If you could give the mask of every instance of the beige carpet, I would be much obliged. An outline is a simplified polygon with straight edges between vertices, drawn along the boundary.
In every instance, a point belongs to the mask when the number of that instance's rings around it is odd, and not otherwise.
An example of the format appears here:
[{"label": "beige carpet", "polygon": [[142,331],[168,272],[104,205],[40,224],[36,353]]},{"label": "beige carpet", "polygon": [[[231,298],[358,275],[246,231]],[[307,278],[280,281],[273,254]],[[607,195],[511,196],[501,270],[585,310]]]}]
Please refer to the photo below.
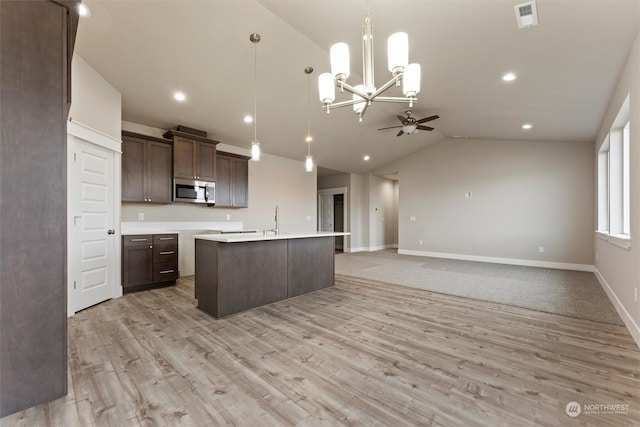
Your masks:
[{"label": "beige carpet", "polygon": [[342,253],[336,255],[336,274],[356,277],[486,301],[494,302],[606,323],[622,325],[624,324],[593,273],[532,267],[399,255],[394,249],[374,252]]}]

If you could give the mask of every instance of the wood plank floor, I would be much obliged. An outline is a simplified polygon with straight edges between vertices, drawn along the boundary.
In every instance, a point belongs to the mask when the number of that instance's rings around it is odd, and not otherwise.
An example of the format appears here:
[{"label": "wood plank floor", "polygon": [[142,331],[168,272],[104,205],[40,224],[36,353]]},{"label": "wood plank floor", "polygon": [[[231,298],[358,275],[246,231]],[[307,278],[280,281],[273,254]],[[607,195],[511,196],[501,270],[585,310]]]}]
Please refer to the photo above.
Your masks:
[{"label": "wood plank floor", "polygon": [[[64,398],[1,419],[2,426],[294,426],[370,425],[375,426],[640,426],[640,351],[624,327],[357,279],[338,276],[336,286],[217,320],[196,309],[193,297],[193,278],[180,279],[178,286],[130,294],[83,311],[69,319],[69,394]],[[580,403],[583,412],[574,418],[566,415],[566,405],[573,401]],[[622,413],[610,413],[600,405],[621,404]]]}]

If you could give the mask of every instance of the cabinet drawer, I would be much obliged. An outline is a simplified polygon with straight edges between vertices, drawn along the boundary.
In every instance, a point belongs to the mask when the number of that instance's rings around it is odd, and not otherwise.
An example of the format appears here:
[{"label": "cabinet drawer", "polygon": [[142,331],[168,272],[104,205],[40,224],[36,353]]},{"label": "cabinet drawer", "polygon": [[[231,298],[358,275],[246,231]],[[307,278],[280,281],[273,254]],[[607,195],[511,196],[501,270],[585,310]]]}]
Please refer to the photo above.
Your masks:
[{"label": "cabinet drawer", "polygon": [[155,244],[153,248],[153,263],[168,263],[170,262],[175,263],[177,260],[177,244]]},{"label": "cabinet drawer", "polygon": [[178,234],[154,234],[153,237],[153,243],[155,244],[170,243],[175,243],[177,246],[178,240]]},{"label": "cabinet drawer", "polygon": [[124,246],[148,245],[153,245],[153,235],[126,235],[122,237]]},{"label": "cabinet drawer", "polygon": [[176,281],[178,277],[178,271],[176,262],[167,262],[163,263],[153,263],[153,283],[161,283],[165,282]]}]

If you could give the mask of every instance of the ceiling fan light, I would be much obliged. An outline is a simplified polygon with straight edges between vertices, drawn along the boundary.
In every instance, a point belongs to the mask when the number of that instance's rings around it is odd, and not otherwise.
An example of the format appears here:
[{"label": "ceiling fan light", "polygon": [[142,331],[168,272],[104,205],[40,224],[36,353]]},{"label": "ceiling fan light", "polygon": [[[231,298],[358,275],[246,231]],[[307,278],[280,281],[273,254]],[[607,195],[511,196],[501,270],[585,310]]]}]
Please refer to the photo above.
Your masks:
[{"label": "ceiling fan light", "polygon": [[312,172],[314,167],[313,157],[311,155],[307,155],[306,157],[305,164],[305,171],[308,172]]},{"label": "ceiling fan light", "polygon": [[321,73],[318,78],[318,84],[320,101],[324,104],[328,104],[332,103],[335,99],[335,92],[334,79],[331,73]]},{"label": "ceiling fan light", "polygon": [[261,150],[260,149],[260,144],[257,140],[253,140],[255,141],[252,141],[251,150],[251,160],[254,161],[260,161]]},{"label": "ceiling fan light", "polygon": [[[366,103],[365,99],[360,96],[356,94],[353,94],[352,100],[355,101],[360,101],[353,104],[353,110],[358,114],[360,114],[363,110],[366,104]],[[365,89],[364,85],[358,85],[354,88],[364,93]]]},{"label": "ceiling fan light", "polygon": [[420,64],[413,63],[408,65],[405,69],[403,80],[403,92],[405,96],[410,97],[416,97],[420,91],[421,75],[421,68]]},{"label": "ceiling fan light", "polygon": [[339,80],[346,80],[350,74],[349,46],[345,43],[341,42],[333,45],[330,49],[330,54],[331,72],[334,77]]},{"label": "ceiling fan light", "polygon": [[402,72],[408,63],[408,37],[407,33],[402,32],[398,32],[391,35],[388,39],[388,67],[389,71],[395,74]]}]

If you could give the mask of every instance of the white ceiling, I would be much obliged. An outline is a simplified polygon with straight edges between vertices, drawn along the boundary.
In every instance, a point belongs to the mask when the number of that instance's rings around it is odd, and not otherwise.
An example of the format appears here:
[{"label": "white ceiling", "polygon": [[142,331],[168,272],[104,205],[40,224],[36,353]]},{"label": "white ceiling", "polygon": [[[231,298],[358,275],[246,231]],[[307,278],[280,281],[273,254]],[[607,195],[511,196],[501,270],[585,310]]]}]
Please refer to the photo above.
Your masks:
[{"label": "white ceiling", "polygon": [[[254,128],[242,121],[254,108],[254,51],[248,35],[255,31],[263,37],[257,48],[257,134],[264,152],[304,161],[308,109],[308,83],[304,68],[312,65],[311,106],[312,153],[320,166],[340,171],[366,173],[446,138],[457,136],[481,139],[576,141],[592,142],[640,25],[640,0],[537,0],[539,26],[518,31],[513,6],[523,1],[493,0],[370,0],[370,14],[374,30],[377,86],[384,84],[390,76],[386,68],[386,37],[399,30],[409,34],[410,61],[422,64],[422,90],[413,115],[419,118],[437,113],[441,118],[430,123],[436,130],[396,138],[396,130],[376,131],[381,127],[399,125],[396,115],[403,112],[405,105],[374,103],[360,124],[351,108],[335,109],[328,115],[322,111],[317,92],[317,75],[330,70],[328,50],[334,42],[345,41],[350,44],[352,76],[347,81],[354,85],[361,81],[361,26],[366,14],[366,0],[218,0],[114,1],[86,0],[92,16],[80,22],[75,50],[122,94],[123,120],[166,129],[179,124],[206,130],[212,138],[228,144],[249,148]],[[509,70],[518,74],[518,79],[508,85],[499,77]],[[184,104],[174,101],[171,94],[180,89],[188,95]],[[522,123],[532,123],[533,130],[521,130]],[[364,153],[371,156],[369,163],[362,160]],[[400,95],[396,88],[388,95]]]}]

